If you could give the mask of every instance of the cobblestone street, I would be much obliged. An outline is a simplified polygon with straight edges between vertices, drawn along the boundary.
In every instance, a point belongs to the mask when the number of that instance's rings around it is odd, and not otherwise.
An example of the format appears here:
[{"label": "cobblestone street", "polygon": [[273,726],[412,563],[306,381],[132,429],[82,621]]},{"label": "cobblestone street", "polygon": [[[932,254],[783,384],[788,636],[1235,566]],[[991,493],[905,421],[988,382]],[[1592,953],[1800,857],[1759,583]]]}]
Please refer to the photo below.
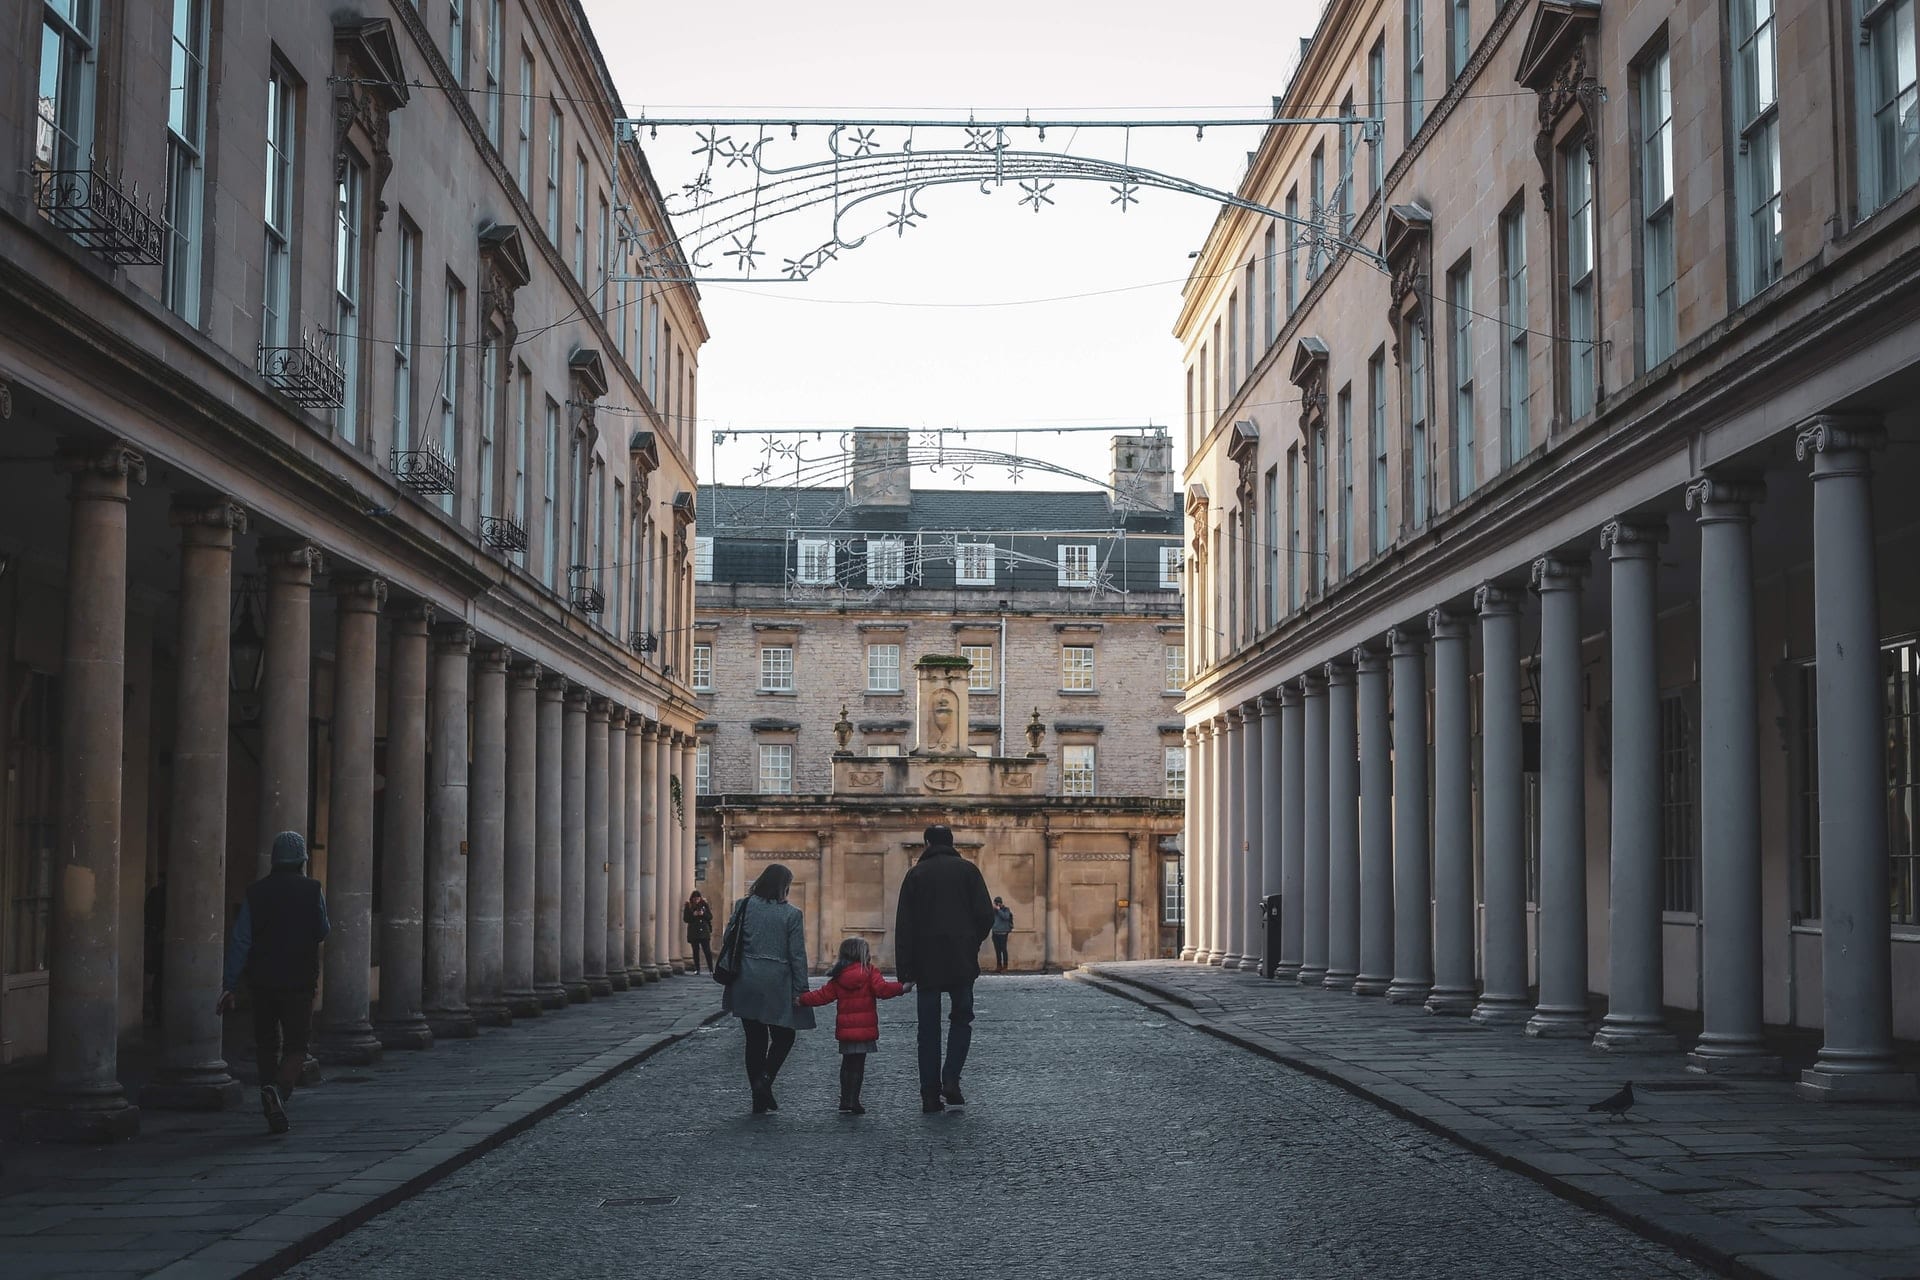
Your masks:
[{"label": "cobblestone street", "polygon": [[[800,1039],[779,1084],[780,1114],[749,1115],[736,1022],[719,1022],[643,1063],[304,1262],[293,1274],[309,1277],[561,1275],[930,1276],[1008,1274],[1058,1276],[1658,1276],[1703,1274],[1686,1261],[1371,1104],[1091,987],[1053,977],[983,980],[966,1110],[922,1117],[913,1076],[911,1000],[883,1004],[882,1050],[869,1067],[865,1117],[839,1116],[830,1018]],[[677,1196],[667,1205],[620,1202]]]}]

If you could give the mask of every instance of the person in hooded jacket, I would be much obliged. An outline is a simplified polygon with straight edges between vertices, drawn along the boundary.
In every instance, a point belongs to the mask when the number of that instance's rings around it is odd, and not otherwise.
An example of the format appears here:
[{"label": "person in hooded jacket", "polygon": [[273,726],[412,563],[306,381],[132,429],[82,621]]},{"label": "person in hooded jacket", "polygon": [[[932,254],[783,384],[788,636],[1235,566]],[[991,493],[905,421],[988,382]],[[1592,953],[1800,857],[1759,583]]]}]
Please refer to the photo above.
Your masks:
[{"label": "person in hooded jacket", "polygon": [[823,987],[795,998],[800,1005],[813,1008],[837,1002],[835,1034],[842,1057],[840,1071],[841,1094],[839,1111],[858,1115],[866,1113],[860,1097],[868,1054],[877,1047],[879,1028],[877,1000],[893,998],[912,990],[912,985],[887,980],[881,970],[871,964],[869,944],[861,938],[847,938],[840,946],[838,957]]},{"label": "person in hooded jacket", "polygon": [[[898,898],[894,938],[899,979],[917,986],[919,1072],[923,1112],[932,1113],[966,1103],[959,1082],[970,1048],[974,1006],[974,984],[980,974],[978,952],[994,923],[994,906],[980,869],[957,853],[949,827],[938,823],[925,829],[923,854],[902,880]],[[941,1053],[940,1023],[943,994],[952,1004],[944,1062]]]},{"label": "person in hooded jacket", "polygon": [[320,973],[319,949],[331,930],[321,883],[304,875],[308,852],[302,834],[289,831],[276,834],[270,849],[270,874],[249,886],[229,941],[217,1011],[223,1015],[233,1009],[243,974],[251,995],[262,1108],[270,1133],[283,1134],[289,1127],[286,1109],[305,1063],[313,1006]]}]

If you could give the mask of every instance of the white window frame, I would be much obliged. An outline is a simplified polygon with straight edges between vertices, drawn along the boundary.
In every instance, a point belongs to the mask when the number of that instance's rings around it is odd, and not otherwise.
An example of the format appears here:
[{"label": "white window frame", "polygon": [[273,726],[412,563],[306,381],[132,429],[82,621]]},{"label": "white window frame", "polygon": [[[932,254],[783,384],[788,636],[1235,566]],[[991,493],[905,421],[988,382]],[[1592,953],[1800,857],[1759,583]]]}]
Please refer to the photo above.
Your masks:
[{"label": "white window frame", "polygon": [[1916,13],[1920,0],[1858,0],[1860,32],[1857,77],[1861,117],[1859,127],[1860,212],[1863,219],[1920,180],[1920,85],[1915,74],[1920,68],[1920,53],[1916,53]]},{"label": "white window frame", "polygon": [[1653,368],[1670,357],[1676,348],[1676,281],[1677,277],[1673,150],[1673,105],[1670,51],[1663,46],[1640,67],[1636,78],[1636,104],[1639,125],[1637,155],[1640,203],[1639,246],[1642,281],[1642,368]]},{"label": "white window frame", "polygon": [[1184,641],[1164,643],[1163,648],[1163,668],[1164,690],[1169,692],[1184,691],[1187,676],[1186,661],[1186,647]]},{"label": "white window frame", "polygon": [[1171,589],[1176,590],[1180,589],[1184,559],[1183,548],[1177,545],[1159,547],[1159,585],[1161,589]]},{"label": "white window frame", "polygon": [[401,450],[411,449],[413,426],[415,367],[414,354],[417,320],[417,297],[421,235],[419,229],[403,217],[400,223],[399,249],[394,280],[395,294],[395,337],[393,342],[392,427],[394,447]]},{"label": "white window frame", "polygon": [[796,581],[803,585],[831,585],[836,581],[835,546],[833,539],[803,537],[796,540]]},{"label": "white window frame", "polygon": [[295,91],[289,78],[277,64],[270,66],[266,112],[266,175],[263,214],[265,245],[263,266],[261,344],[267,348],[285,348],[291,344],[291,213],[295,135],[292,122],[296,110]]},{"label": "white window frame", "polygon": [[790,645],[779,645],[767,644],[760,647],[760,691],[790,693],[795,691],[794,647]]},{"label": "white window frame", "polygon": [[759,748],[758,794],[793,794],[793,745],[761,743]]},{"label": "white window frame", "polygon": [[968,692],[993,691],[996,687],[997,673],[994,660],[994,647],[990,645],[961,645],[961,654],[972,663],[968,678]]},{"label": "white window frame", "polygon": [[[465,289],[450,275],[447,280],[442,332],[444,348],[440,389],[441,450],[448,460],[458,457],[458,437],[465,362],[463,337]],[[442,509],[451,515],[454,508],[454,495],[448,494],[439,498]]]},{"label": "white window frame", "polygon": [[1094,584],[1094,556],[1095,548],[1093,544],[1062,544],[1057,547],[1057,586],[1074,588],[1091,588]]},{"label": "white window frame", "polygon": [[1186,894],[1184,858],[1162,858],[1162,885],[1161,924],[1182,926],[1187,923],[1185,905]]},{"label": "white window frame", "polygon": [[712,795],[711,752],[711,743],[701,741],[696,746],[695,789],[696,795]]},{"label": "white window frame", "polygon": [[691,688],[697,692],[710,692],[713,688],[713,647],[711,642],[697,642],[693,646],[691,661]]},{"label": "white window frame", "polygon": [[1504,338],[1502,345],[1502,467],[1518,464],[1531,448],[1530,401],[1531,396],[1527,290],[1528,286],[1526,222],[1524,196],[1500,216],[1502,264],[1500,321]]},{"label": "white window frame", "polygon": [[573,237],[571,258],[572,270],[577,282],[584,285],[587,279],[587,162],[583,151],[576,149],[576,161],[574,179],[573,223],[572,227]]},{"label": "white window frame", "polygon": [[1588,138],[1578,138],[1559,154],[1564,191],[1562,199],[1567,260],[1566,291],[1569,420],[1578,420],[1595,410],[1597,398],[1598,354],[1596,303],[1597,273],[1595,269],[1593,167]]},{"label": "white window frame", "polygon": [[1407,439],[1411,500],[1410,525],[1416,529],[1425,527],[1431,515],[1430,493],[1431,471],[1429,464],[1430,434],[1429,380],[1430,340],[1424,316],[1411,318],[1407,323],[1406,352],[1407,401],[1409,408]]},{"label": "white window frame", "polygon": [[561,218],[565,117],[555,101],[549,97],[547,188],[545,230],[550,243],[558,250],[561,246]]},{"label": "white window frame", "polygon": [[1454,496],[1456,501],[1463,500],[1474,491],[1477,477],[1477,438],[1474,384],[1473,313],[1473,279],[1470,259],[1463,258],[1447,275],[1447,285],[1451,329],[1449,354],[1452,374],[1452,411],[1455,455]]},{"label": "white window frame", "polygon": [[486,130],[488,141],[499,151],[503,137],[504,79],[503,0],[488,0],[486,44],[486,58],[484,70],[486,105]]},{"label": "white window frame", "polygon": [[1061,795],[1075,797],[1091,797],[1097,795],[1097,747],[1092,744],[1066,744],[1061,747]]},{"label": "white window frame", "polygon": [[867,674],[866,693],[901,693],[901,645],[897,643],[870,643],[867,647]]},{"label": "white window frame", "polygon": [[1377,352],[1368,360],[1368,431],[1371,466],[1370,491],[1370,556],[1376,557],[1383,553],[1391,540],[1389,464],[1390,434],[1387,428],[1387,388],[1384,353]]},{"label": "white window frame", "polygon": [[516,170],[517,182],[523,195],[531,200],[531,140],[533,125],[535,70],[534,59],[529,49],[523,44],[520,71],[519,101],[517,115],[517,139]]},{"label": "white window frame", "polygon": [[1406,139],[1409,145],[1423,125],[1427,114],[1424,86],[1424,0],[1405,0],[1404,35]]},{"label": "white window frame", "polygon": [[1184,746],[1163,746],[1163,765],[1164,795],[1168,798],[1184,798],[1186,783],[1186,751]]},{"label": "white window frame", "polygon": [[900,538],[880,538],[868,537],[866,544],[866,577],[869,585],[883,587],[902,586],[906,581],[906,541]]},{"label": "white window frame", "polygon": [[344,373],[342,401],[334,411],[334,428],[343,441],[358,445],[362,432],[362,398],[360,394],[360,317],[363,305],[364,221],[367,168],[357,157],[349,156],[342,176],[335,185],[334,258],[332,313],[339,365]]},{"label": "white window frame", "polygon": [[712,582],[713,578],[714,539],[710,536],[695,536],[694,541],[694,581],[699,582]]},{"label": "white window frame", "polygon": [[[42,55],[39,76],[33,164],[36,168],[71,171],[89,168],[92,159],[97,71],[97,0],[83,0],[85,8],[74,22],[65,7],[43,4]],[[59,51],[50,61],[46,56],[49,42]]]},{"label": "white window frame", "polygon": [[955,566],[956,584],[962,586],[994,586],[996,579],[996,549],[993,543],[963,542],[955,544]]},{"label": "white window frame", "polygon": [[204,157],[207,85],[208,7],[204,0],[173,0],[173,22],[170,40],[171,65],[166,136],[167,180],[163,217],[167,231],[162,279],[162,302],[190,325],[198,327],[201,309],[200,284],[204,222]]},{"label": "white window frame", "polygon": [[1061,692],[1093,692],[1096,687],[1096,657],[1094,645],[1063,645],[1061,652]]},{"label": "white window frame", "polygon": [[1772,285],[1782,275],[1782,242],[1775,0],[1731,0],[1733,55],[1732,92],[1736,158],[1737,257],[1736,300],[1743,303]]},{"label": "white window frame", "polygon": [[448,0],[449,22],[448,49],[447,60],[455,84],[461,88],[465,87],[465,72],[466,50],[464,11],[465,0]]},{"label": "white window frame", "polygon": [[543,580],[550,589],[556,588],[559,557],[560,531],[558,497],[560,480],[559,473],[561,450],[560,418],[558,405],[549,397],[546,401],[546,446],[543,470],[545,533],[543,540]]}]

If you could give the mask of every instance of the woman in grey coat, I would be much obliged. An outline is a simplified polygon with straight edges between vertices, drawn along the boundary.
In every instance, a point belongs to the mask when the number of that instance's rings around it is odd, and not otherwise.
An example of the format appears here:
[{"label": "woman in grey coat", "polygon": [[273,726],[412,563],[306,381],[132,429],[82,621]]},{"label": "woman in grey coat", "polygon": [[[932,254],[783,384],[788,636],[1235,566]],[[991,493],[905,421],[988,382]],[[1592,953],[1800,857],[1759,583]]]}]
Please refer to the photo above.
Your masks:
[{"label": "woman in grey coat", "polygon": [[786,901],[794,875],[784,864],[768,864],[733,912],[719,952],[723,959],[729,955],[735,930],[745,928],[738,977],[723,993],[723,1009],[741,1019],[745,1038],[745,1062],[755,1114],[778,1110],[771,1086],[793,1045],[795,1030],[815,1028],[813,1010],[795,1004],[796,997],[809,991],[809,978],[802,913]]}]

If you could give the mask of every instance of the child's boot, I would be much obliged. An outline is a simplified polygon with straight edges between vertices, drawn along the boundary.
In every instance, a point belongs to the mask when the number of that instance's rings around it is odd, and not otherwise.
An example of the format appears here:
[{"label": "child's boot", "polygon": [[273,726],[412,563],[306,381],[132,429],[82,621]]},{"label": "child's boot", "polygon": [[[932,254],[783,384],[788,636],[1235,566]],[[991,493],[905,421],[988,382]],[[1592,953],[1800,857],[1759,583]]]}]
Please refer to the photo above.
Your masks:
[{"label": "child's boot", "polygon": [[860,1098],[864,1077],[866,1054],[852,1054],[843,1059],[843,1069],[847,1074],[848,1083],[844,1093],[846,1098],[842,1109],[856,1115],[866,1114]]}]

